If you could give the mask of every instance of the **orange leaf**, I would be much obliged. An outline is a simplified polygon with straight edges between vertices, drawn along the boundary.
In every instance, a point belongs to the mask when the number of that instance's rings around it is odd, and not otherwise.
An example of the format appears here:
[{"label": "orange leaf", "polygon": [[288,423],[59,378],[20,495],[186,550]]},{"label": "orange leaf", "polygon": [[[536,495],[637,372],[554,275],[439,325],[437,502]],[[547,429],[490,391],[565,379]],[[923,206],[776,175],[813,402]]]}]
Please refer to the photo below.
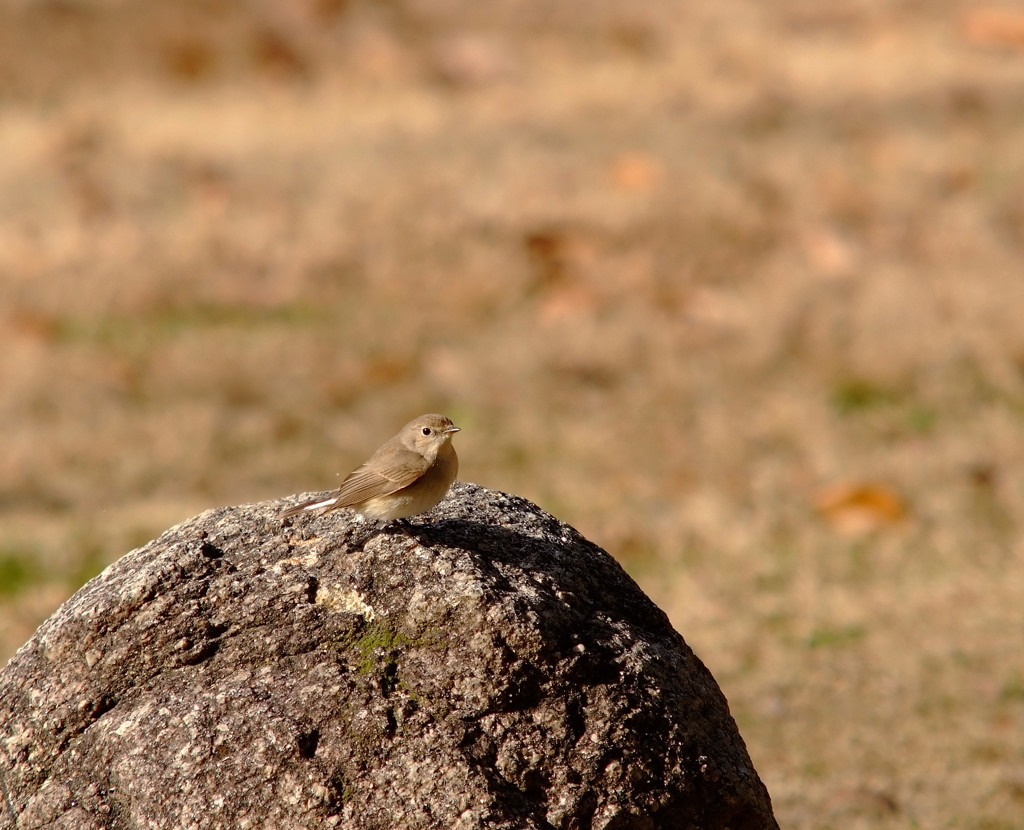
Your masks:
[{"label": "orange leaf", "polygon": [[1015,9],[992,7],[979,7],[964,12],[959,21],[960,32],[966,42],[979,46],[1004,46],[1024,48],[1024,11]]},{"label": "orange leaf", "polygon": [[663,175],[663,168],[658,160],[648,155],[636,153],[626,153],[615,158],[611,163],[609,172],[611,179],[617,187],[623,190],[633,192],[649,192],[660,183]]},{"label": "orange leaf", "polygon": [[815,496],[815,508],[829,523],[838,532],[854,535],[871,532],[904,520],[908,512],[905,501],[893,488],[878,483],[861,482],[857,483],[840,483],[821,489]]}]

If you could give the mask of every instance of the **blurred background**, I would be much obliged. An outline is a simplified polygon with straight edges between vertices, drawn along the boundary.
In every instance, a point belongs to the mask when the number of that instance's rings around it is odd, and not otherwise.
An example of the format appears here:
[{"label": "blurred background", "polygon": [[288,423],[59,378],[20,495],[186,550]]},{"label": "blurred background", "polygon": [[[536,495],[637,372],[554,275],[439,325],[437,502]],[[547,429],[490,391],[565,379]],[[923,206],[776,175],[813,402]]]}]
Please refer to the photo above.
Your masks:
[{"label": "blurred background", "polygon": [[451,0],[0,0],[0,658],[6,659],[69,594],[118,556],[204,509],[329,488],[412,415],[441,410],[459,423],[460,478],[528,497],[609,550],[663,608],[721,684],[784,828],[1017,828],[1024,804],[1024,4],[911,0],[696,0],[692,2]]}]

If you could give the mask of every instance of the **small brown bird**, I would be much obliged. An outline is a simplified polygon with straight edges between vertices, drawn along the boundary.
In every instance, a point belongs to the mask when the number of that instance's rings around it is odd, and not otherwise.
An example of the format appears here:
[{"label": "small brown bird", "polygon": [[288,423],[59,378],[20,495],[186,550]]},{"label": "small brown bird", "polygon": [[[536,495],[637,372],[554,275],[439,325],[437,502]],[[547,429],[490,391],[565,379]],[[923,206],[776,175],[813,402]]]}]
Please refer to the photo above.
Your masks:
[{"label": "small brown bird", "polygon": [[382,446],[363,464],[348,475],[340,487],[326,498],[312,500],[288,509],[282,515],[282,519],[323,507],[326,513],[346,506],[370,518],[392,520],[407,518],[431,510],[444,496],[457,476],[458,458],[451,441],[453,434],[459,431],[448,417],[437,414],[426,414],[412,420]]}]

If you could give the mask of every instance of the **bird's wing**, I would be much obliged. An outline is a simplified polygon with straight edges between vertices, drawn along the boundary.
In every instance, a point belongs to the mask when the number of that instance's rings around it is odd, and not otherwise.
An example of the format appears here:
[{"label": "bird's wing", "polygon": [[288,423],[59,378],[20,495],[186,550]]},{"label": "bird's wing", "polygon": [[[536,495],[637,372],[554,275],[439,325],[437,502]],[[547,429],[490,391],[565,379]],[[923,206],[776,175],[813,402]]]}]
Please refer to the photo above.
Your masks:
[{"label": "bird's wing", "polygon": [[389,495],[412,484],[422,476],[429,466],[429,462],[420,453],[404,449],[400,452],[389,453],[387,462],[382,462],[379,453],[351,473],[343,482],[337,493],[337,502],[331,508],[353,506],[371,498]]}]

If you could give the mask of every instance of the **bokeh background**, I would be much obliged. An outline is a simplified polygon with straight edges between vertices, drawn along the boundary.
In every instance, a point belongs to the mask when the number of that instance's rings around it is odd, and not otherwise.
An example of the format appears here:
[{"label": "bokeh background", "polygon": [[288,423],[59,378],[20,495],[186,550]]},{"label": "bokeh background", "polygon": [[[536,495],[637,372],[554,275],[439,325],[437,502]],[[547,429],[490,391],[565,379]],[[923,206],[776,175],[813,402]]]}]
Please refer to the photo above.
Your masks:
[{"label": "bokeh background", "polygon": [[7,658],[75,588],[123,553],[205,508],[327,489],[410,416],[436,409],[456,419],[462,478],[529,497],[610,551],[664,609],[721,683],[784,828],[1019,828],[1024,797],[1024,5],[918,0],[650,0],[492,0],[175,0],[2,0],[0,21],[0,658]]}]

